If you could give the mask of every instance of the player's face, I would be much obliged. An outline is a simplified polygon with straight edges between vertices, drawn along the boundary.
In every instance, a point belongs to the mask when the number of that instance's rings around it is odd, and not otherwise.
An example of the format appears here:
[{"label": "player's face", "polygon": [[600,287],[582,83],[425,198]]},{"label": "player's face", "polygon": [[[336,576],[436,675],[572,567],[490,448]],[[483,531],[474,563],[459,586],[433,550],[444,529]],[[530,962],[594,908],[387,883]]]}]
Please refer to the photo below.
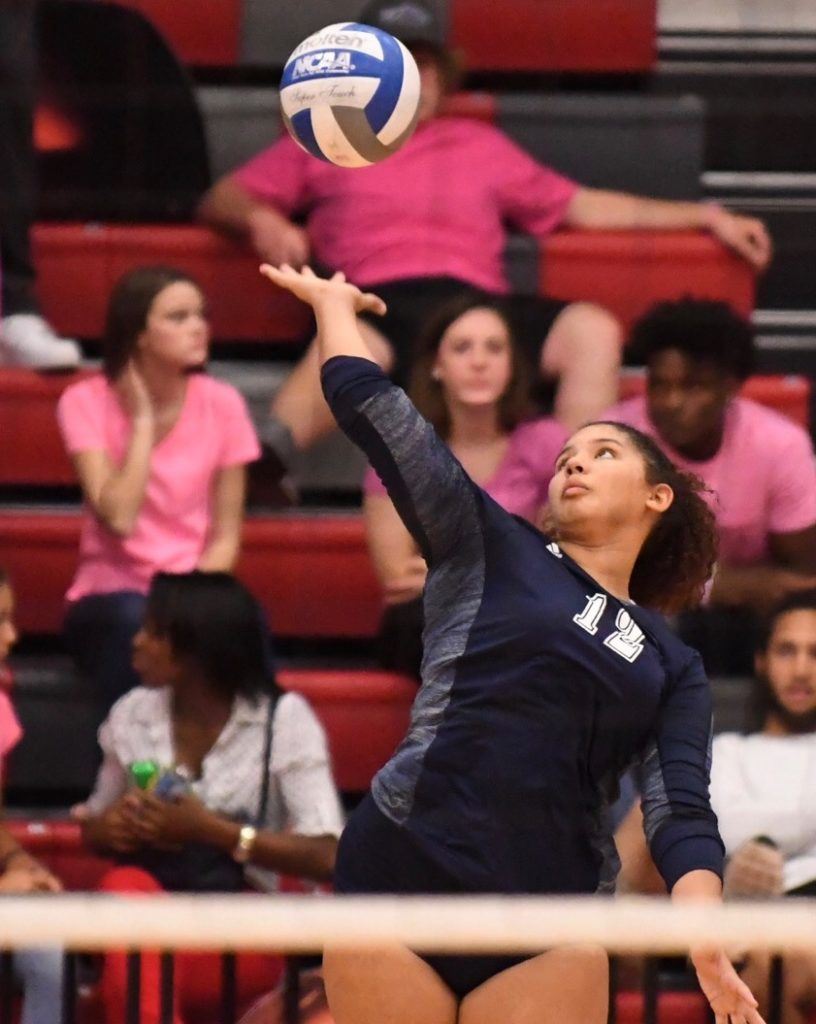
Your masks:
[{"label": "player's face", "polygon": [[450,325],[441,339],[433,371],[434,377],[443,387],[448,404],[469,407],[482,407],[494,405],[501,399],[511,381],[513,370],[513,354],[508,330],[502,318],[491,309],[476,308],[466,312]]},{"label": "player's face", "polygon": [[147,621],[136,634],[132,643],[132,664],[146,686],[160,687],[173,684],[179,675],[179,666],[168,639],[158,634]]},{"label": "player's face", "polygon": [[445,89],[443,72],[439,62],[432,52],[421,49],[413,51],[420,75],[420,100],[418,112],[418,122],[422,123],[430,120],[438,114],[444,95]]},{"label": "player's face", "polygon": [[570,437],[556,461],[555,473],[549,485],[549,505],[550,513],[563,537],[597,531],[603,536],[611,529],[634,526],[648,533],[657,516],[668,508],[673,498],[672,489],[665,484],[651,485],[646,478],[646,468],[643,457],[625,433],[616,429],[613,424],[600,423],[581,428]]},{"label": "player's face", "polygon": [[210,330],[205,311],[204,297],[194,285],[184,280],[169,285],[157,294],[150,308],[145,329],[139,337],[138,350],[141,358],[151,358],[181,371],[197,369],[205,364],[208,356]]},{"label": "player's face", "polygon": [[14,623],[14,599],[11,587],[7,584],[1,584],[0,589],[0,666],[5,661],[18,638],[18,633]]},{"label": "player's face", "polygon": [[721,431],[727,407],[737,387],[737,382],[711,363],[692,360],[676,349],[668,349],[656,354],[650,361],[647,388],[649,415],[663,440],[679,451],[691,449]]},{"label": "player's face", "polygon": [[816,708],[816,611],[808,609],[795,609],[784,614],[775,621],[766,650],[757,656],[756,663],[758,674],[764,676],[779,706],[786,714],[786,722],[805,716],[812,721]]}]

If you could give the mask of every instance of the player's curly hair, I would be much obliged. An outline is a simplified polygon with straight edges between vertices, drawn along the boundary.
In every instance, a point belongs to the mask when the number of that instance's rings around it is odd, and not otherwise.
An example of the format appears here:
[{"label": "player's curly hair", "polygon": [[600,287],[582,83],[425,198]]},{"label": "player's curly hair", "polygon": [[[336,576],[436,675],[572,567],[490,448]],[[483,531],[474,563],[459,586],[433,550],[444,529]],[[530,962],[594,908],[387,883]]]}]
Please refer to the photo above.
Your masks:
[{"label": "player's curly hair", "polygon": [[631,598],[638,604],[670,614],[694,607],[702,601],[705,586],[713,574],[717,559],[718,537],[714,513],[703,496],[709,490],[698,476],[679,470],[651,438],[631,426],[609,420],[601,420],[587,425],[608,425],[625,435],[643,458],[647,483],[653,485],[664,483],[671,487],[675,498],[669,508],[662,514],[643,544],[631,574],[629,589]]}]

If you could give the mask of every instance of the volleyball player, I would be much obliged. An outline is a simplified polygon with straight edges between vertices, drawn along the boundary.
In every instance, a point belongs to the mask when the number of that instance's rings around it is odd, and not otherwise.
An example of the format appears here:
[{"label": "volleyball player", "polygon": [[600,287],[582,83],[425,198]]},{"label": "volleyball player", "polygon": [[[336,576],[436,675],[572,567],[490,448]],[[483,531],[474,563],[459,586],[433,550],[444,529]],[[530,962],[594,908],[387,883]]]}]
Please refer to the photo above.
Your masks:
[{"label": "volleyball player", "polygon": [[[682,474],[647,438],[632,428],[604,422],[584,426],[567,440],[550,486],[551,525],[546,534],[507,513],[476,485],[406,397],[372,362],[357,327],[356,312],[384,312],[384,302],[347,283],[341,274],[327,281],[284,265],[261,272],[315,308],[324,392],[338,423],[368,456],[428,563],[422,681],[408,733],[347,826],[338,853],[334,887],[340,893],[604,893],[613,890],[618,861],[604,812],[623,768],[637,763],[650,851],[675,900],[719,900],[724,850],[709,803],[710,694],[698,655],[678,641],[654,610],[675,611],[698,598],[713,566],[716,546],[714,521],[693,478]],[[607,1019],[607,957],[602,949],[582,945],[520,956],[428,956],[400,947],[366,953],[326,949],[324,963],[329,1002],[337,1024],[601,1024]],[[694,950],[691,957],[718,1024],[761,1024],[756,1002],[721,950]]]}]

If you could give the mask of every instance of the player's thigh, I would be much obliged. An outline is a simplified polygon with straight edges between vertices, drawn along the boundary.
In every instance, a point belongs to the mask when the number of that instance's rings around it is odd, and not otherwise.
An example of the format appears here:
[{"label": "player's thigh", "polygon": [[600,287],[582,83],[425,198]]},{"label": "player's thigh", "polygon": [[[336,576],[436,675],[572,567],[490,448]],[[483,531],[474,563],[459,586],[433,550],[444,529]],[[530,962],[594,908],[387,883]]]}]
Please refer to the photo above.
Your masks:
[{"label": "player's thigh", "polygon": [[608,1009],[609,968],[607,954],[602,948],[593,946],[571,946],[552,950],[516,965],[491,978],[468,995],[460,1005],[459,1024],[547,1024],[606,1024]]},{"label": "player's thigh", "polygon": [[405,947],[393,947],[388,949],[364,953],[327,949],[324,953],[323,972],[329,1006],[336,1024],[457,1024],[457,1000],[434,970],[423,960]]}]

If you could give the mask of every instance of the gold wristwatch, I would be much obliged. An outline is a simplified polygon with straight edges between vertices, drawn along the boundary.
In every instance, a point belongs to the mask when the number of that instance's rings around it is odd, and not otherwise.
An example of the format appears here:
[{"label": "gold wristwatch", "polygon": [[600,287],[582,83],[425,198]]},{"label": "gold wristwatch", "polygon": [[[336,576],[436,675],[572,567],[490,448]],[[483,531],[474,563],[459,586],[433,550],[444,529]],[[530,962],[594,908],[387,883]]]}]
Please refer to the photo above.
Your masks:
[{"label": "gold wristwatch", "polygon": [[238,841],[232,852],[232,856],[235,861],[240,864],[245,864],[250,860],[257,836],[257,829],[253,826],[249,824],[245,824],[240,828]]}]

